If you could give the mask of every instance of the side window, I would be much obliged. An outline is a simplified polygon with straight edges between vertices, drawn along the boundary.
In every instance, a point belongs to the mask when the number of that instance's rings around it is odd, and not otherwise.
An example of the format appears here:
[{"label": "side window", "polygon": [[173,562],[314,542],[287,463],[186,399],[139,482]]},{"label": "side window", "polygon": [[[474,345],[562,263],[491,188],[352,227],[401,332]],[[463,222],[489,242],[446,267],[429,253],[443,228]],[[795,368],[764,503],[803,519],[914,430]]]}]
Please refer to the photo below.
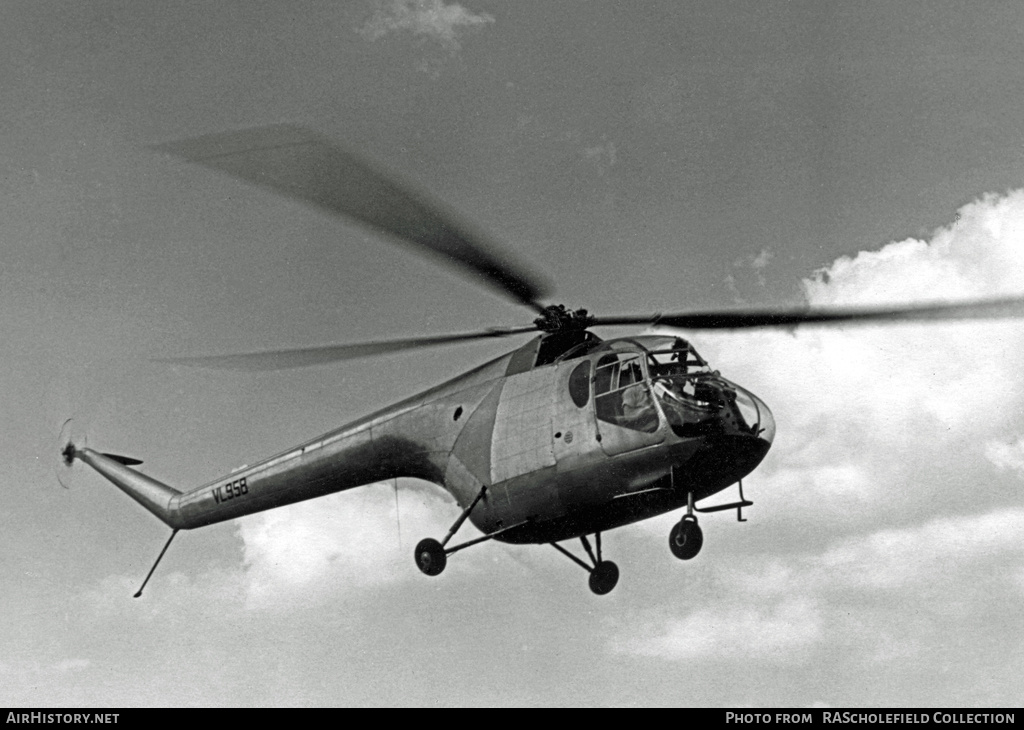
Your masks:
[{"label": "side window", "polygon": [[596,416],[601,420],[615,423],[617,418],[621,415],[621,407],[614,397],[608,395],[617,388],[618,378],[618,359],[616,355],[611,354],[601,357],[597,364],[595,379]]},{"label": "side window", "polygon": [[589,401],[590,393],[590,380],[591,364],[589,360],[577,365],[572,371],[569,377],[568,388],[570,397],[575,405],[580,408],[584,407]]},{"label": "side window", "polygon": [[658,418],[649,387],[644,380],[639,354],[607,354],[598,361],[595,377],[595,406],[597,419],[634,430],[652,433],[658,429]]}]

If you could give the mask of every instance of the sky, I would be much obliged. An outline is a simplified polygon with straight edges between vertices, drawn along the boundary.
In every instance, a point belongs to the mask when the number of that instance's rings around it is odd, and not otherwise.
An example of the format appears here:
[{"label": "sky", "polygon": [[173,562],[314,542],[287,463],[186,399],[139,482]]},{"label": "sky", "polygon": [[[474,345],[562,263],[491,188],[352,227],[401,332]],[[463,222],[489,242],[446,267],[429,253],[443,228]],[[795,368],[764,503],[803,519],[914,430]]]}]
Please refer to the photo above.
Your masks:
[{"label": "sky", "polygon": [[484,232],[513,258],[553,283],[555,301],[603,315],[742,307],[941,301],[1024,293],[1024,14],[1020,2],[799,2],[320,0],[133,3],[8,0],[0,33],[6,72],[0,76],[0,392],[3,398],[0,526],[0,705],[17,706],[964,706],[1021,705],[1024,667],[1024,321],[687,335],[706,360],[771,406],[779,431],[767,460],[744,481],[747,523],[726,512],[702,516],[704,550],[693,562],[677,562],[667,548],[673,514],[604,534],[605,553],[622,571],[611,595],[591,595],[584,572],[549,547],[486,543],[455,555],[442,577],[423,577],[411,558],[416,541],[442,536],[459,511],[442,489],[410,480],[366,487],[178,535],[141,599],[132,598],[169,531],[102,478],[78,466],[58,482],[58,431],[69,416],[92,447],[143,458],[146,473],[186,490],[418,392],[515,347],[516,341],[490,341],[280,373],[219,372],[158,364],[153,359],[468,331],[529,323],[531,311],[373,232],[154,151],[153,146],[197,135],[275,123],[301,124],[378,163]]}]

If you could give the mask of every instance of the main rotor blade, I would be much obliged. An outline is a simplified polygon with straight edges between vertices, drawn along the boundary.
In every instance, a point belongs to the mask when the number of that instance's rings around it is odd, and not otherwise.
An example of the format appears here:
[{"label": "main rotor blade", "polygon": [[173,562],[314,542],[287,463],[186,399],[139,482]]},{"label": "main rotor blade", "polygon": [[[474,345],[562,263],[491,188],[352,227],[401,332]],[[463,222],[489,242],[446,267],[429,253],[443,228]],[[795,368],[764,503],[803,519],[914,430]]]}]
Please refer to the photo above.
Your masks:
[{"label": "main rotor blade", "polygon": [[317,347],[279,350],[252,353],[158,359],[159,362],[205,368],[255,372],[304,367],[414,349],[424,348],[480,339],[498,338],[537,331],[536,325],[518,328],[498,329],[469,333],[353,344],[331,345]]},{"label": "main rotor blade", "polygon": [[290,125],[277,125],[203,136],[156,146],[155,149],[228,173],[250,182],[313,205],[334,214],[349,217],[440,256],[446,263],[458,265],[473,272],[514,299],[540,312],[544,309],[537,301],[546,295],[546,285],[536,277],[495,253],[482,237],[466,229],[438,205],[414,194],[403,184],[308,130]]},{"label": "main rotor blade", "polygon": [[779,327],[803,325],[862,324],[876,322],[947,321],[1024,317],[1024,298],[1003,298],[955,303],[936,303],[917,305],[902,305],[819,309],[722,311],[699,313],[612,316],[595,318],[593,325],[638,325],[661,326],[688,329],[733,329]]}]

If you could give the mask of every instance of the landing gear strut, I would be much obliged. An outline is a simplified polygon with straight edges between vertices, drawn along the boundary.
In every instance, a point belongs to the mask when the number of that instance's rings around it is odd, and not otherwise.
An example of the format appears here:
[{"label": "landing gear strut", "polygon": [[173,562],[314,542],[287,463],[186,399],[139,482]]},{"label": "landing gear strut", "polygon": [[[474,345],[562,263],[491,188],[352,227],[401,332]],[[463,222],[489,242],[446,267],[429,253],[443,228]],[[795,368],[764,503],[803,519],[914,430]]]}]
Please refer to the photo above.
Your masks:
[{"label": "landing gear strut", "polygon": [[693,512],[693,495],[691,491],[688,495],[687,512],[677,524],[673,526],[669,538],[669,546],[674,556],[682,560],[690,560],[698,554],[702,546],[703,540],[703,533]]},{"label": "landing gear strut", "polygon": [[601,556],[601,533],[595,533],[596,545],[596,556],[585,534],[579,537],[588,555],[593,563],[592,567],[555,542],[549,543],[554,547],[590,573],[589,586],[592,592],[598,595],[608,594],[616,586],[619,576],[619,570],[616,564],[610,561],[604,561]]},{"label": "landing gear strut", "polygon": [[420,541],[415,548],[414,557],[419,570],[429,576],[435,576],[441,574],[445,569],[448,556],[462,549],[491,539],[507,531],[520,526],[519,524],[509,526],[486,535],[465,542],[450,548],[445,547],[459,529],[482,498],[486,495],[487,487],[483,486],[471,504],[462,513],[450,529],[444,539],[440,542],[432,538],[426,538]]}]

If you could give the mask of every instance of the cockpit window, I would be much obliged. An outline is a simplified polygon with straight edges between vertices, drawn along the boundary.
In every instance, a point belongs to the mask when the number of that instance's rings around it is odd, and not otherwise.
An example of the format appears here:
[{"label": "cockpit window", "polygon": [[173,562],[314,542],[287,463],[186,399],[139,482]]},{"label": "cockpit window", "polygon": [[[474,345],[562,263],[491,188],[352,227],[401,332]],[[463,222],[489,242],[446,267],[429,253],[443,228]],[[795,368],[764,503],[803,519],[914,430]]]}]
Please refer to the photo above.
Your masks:
[{"label": "cockpit window", "polygon": [[652,377],[676,375],[710,371],[708,364],[689,343],[680,338],[667,339],[663,345],[649,351],[649,364]]},{"label": "cockpit window", "polygon": [[721,429],[726,422],[755,435],[760,435],[765,415],[761,413],[756,400],[749,394],[712,371],[705,360],[684,340],[676,339],[670,346],[649,351],[649,365],[653,390],[673,431],[683,437],[706,435]]},{"label": "cockpit window", "polygon": [[598,337],[589,332],[584,332],[577,335],[574,340],[571,340],[572,345],[561,352],[556,359],[557,362],[562,362],[584,356],[592,350],[601,345],[603,341]]},{"label": "cockpit window", "polygon": [[641,355],[637,353],[609,353],[598,360],[595,375],[595,404],[597,419],[630,429],[652,433],[658,429],[658,416],[648,383],[644,379]]},{"label": "cockpit window", "polygon": [[568,384],[568,388],[571,399],[576,406],[580,408],[584,407],[589,401],[590,393],[590,382],[591,362],[586,360],[575,367],[570,374]]}]

